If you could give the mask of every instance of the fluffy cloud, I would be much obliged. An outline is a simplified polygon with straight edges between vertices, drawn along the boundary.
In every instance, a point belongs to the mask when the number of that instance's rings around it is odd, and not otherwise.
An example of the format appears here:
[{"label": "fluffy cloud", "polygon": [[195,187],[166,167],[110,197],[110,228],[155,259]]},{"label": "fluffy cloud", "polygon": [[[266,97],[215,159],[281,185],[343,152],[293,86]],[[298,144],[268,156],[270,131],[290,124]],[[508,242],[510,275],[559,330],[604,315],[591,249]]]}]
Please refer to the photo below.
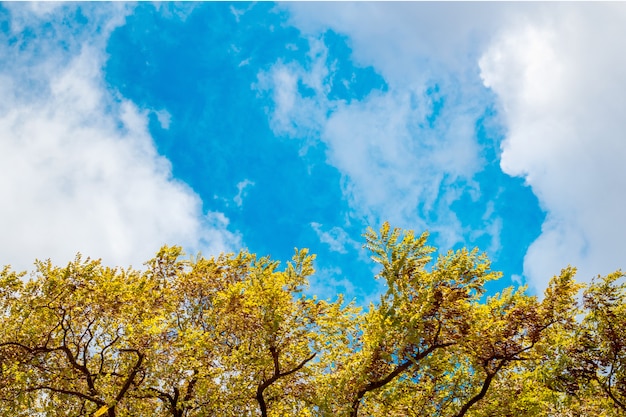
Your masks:
[{"label": "fluffy cloud", "polygon": [[387,3],[383,2],[354,3],[348,2],[318,4],[308,2],[283,4],[290,12],[292,23],[308,35],[313,35],[329,29],[348,35],[354,60],[363,65],[373,65],[382,72],[388,82],[403,86],[407,84],[422,84],[435,73],[453,71],[472,74],[477,73],[476,61],[496,30],[507,25],[516,19],[520,12],[534,10],[537,6],[525,4],[427,2],[410,3],[402,2]]},{"label": "fluffy cloud", "polygon": [[[9,32],[0,35],[0,55],[7,58],[0,69],[0,138],[0,192],[3,197],[0,214],[2,264],[9,263],[20,269],[29,269],[35,258],[50,258],[59,263],[67,262],[79,251],[88,256],[102,257],[105,263],[138,266],[153,255],[162,244],[181,244],[191,251],[214,252],[229,249],[238,238],[227,230],[228,220],[219,213],[203,214],[201,200],[188,186],[172,178],[169,161],[157,154],[147,127],[149,112],[137,108],[133,103],[111,94],[105,86],[101,70],[106,58],[104,50],[110,31],[123,22],[128,9],[116,4],[101,6],[52,5],[42,8],[32,4],[11,4],[7,15],[12,23]],[[84,23],[70,23],[81,19],[63,19],[84,14]]]},{"label": "fluffy cloud", "polygon": [[626,130],[626,98],[623,93],[626,88],[626,58],[622,52],[626,47],[626,7],[622,4],[567,4],[546,8],[502,32],[479,60],[484,84],[497,92],[508,130],[502,151],[501,166],[510,175],[524,176],[548,214],[540,236],[528,250],[525,260],[525,274],[537,288],[544,287],[548,278],[568,264],[579,267],[579,277],[586,280],[597,274],[604,274],[624,266],[624,236],[626,232],[623,209],[626,204],[626,141],[624,137]]}]

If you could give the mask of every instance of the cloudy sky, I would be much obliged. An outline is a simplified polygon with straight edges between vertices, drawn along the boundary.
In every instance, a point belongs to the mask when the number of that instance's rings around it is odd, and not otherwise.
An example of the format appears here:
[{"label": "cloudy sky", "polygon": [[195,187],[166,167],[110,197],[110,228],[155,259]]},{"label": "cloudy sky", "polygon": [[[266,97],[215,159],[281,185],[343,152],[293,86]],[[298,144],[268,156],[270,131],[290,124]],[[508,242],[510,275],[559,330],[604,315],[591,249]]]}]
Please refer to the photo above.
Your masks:
[{"label": "cloudy sky", "polygon": [[217,3],[85,3],[4,3],[0,9],[0,263],[28,270],[36,258],[65,263],[79,251],[109,264],[140,267],[163,244],[180,244],[190,253],[209,255],[243,248],[281,260],[289,259],[295,247],[308,247],[318,255],[313,291],[325,297],[341,292],[362,301],[378,291],[361,235],[369,225],[377,228],[386,219],[395,226],[431,232],[431,243],[444,250],[466,246],[484,249],[504,276],[500,286],[526,282],[532,291],[542,291],[550,277],[569,264],[578,266],[581,281],[625,267],[626,107],[626,4],[620,3]]}]

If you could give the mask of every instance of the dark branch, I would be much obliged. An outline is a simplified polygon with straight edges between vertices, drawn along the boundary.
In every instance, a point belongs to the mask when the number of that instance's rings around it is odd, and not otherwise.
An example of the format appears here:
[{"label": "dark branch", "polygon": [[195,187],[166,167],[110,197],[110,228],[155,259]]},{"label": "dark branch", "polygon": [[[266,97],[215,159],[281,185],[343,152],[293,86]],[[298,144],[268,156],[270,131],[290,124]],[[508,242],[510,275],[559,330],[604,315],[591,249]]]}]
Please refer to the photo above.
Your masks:
[{"label": "dark branch", "polygon": [[385,377],[379,380],[370,382],[358,392],[356,397],[352,405],[352,409],[350,415],[352,417],[357,417],[358,413],[358,409],[361,401],[367,392],[380,388],[386,385],[413,365],[426,357],[434,351],[440,348],[444,348],[453,345],[453,343],[443,343],[441,344],[436,344],[431,346],[427,349],[411,357],[400,364]]},{"label": "dark branch", "polygon": [[281,373],[278,361],[278,352],[273,348],[269,348],[272,355],[274,370],[274,374],[268,379],[260,384],[257,389],[256,398],[260,408],[262,417],[267,417],[267,406],[263,394],[266,389],[272,384],[279,379],[285,377],[298,371],[303,368],[306,364],[316,356],[316,352],[302,361],[295,367],[288,371]]},{"label": "dark branch", "polygon": [[106,402],[96,397],[90,396],[86,394],[76,391],[58,388],[53,387],[45,385],[37,385],[39,386],[30,387],[25,390],[28,392],[32,392],[42,390],[48,390],[57,393],[78,397],[92,402],[100,406],[106,405]]}]

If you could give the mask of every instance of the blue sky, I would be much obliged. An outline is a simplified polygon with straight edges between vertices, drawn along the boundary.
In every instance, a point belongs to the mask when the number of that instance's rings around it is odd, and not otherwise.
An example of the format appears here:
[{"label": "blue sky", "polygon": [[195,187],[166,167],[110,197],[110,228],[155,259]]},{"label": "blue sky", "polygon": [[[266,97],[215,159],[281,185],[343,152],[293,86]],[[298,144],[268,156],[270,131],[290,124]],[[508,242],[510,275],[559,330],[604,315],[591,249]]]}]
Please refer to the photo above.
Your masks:
[{"label": "blue sky", "polygon": [[182,244],[189,253],[213,254],[244,248],[282,260],[289,259],[295,247],[307,247],[318,256],[311,290],[325,297],[341,292],[364,301],[381,290],[372,279],[373,266],[362,248],[362,232],[387,220],[395,226],[431,232],[431,243],[444,250],[466,246],[485,250],[505,277],[493,289],[513,283],[527,283],[533,292],[543,289],[550,277],[569,264],[579,267],[581,281],[623,267],[625,163],[626,61],[624,57],[626,6],[621,4],[411,3],[218,3],[69,3],[4,3],[0,8],[0,184],[4,202],[0,216],[0,263],[28,270],[36,257],[64,263],[78,251],[111,264],[140,266],[163,244]]}]

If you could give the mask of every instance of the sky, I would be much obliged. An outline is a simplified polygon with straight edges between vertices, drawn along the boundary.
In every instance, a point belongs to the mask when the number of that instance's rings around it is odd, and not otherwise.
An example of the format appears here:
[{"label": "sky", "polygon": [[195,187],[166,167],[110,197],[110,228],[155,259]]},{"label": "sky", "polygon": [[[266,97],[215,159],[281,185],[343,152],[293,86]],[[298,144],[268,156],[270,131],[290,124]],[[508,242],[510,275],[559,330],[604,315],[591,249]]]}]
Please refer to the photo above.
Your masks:
[{"label": "sky", "polygon": [[430,233],[429,243],[443,252],[465,246],[486,252],[503,277],[491,290],[524,283],[532,293],[541,293],[551,277],[568,265],[576,266],[581,281],[625,267],[626,128],[626,3],[297,2],[117,3],[0,3],[0,264],[31,271],[35,258],[65,264],[79,252],[110,265],[141,267],[164,244],[183,246],[187,254],[213,255],[245,249],[286,262],[297,246],[318,254],[310,291],[325,298],[341,293],[362,303],[373,298],[383,287],[373,279],[376,270],[363,246],[363,234],[369,225],[377,230],[385,220],[395,227]]}]

